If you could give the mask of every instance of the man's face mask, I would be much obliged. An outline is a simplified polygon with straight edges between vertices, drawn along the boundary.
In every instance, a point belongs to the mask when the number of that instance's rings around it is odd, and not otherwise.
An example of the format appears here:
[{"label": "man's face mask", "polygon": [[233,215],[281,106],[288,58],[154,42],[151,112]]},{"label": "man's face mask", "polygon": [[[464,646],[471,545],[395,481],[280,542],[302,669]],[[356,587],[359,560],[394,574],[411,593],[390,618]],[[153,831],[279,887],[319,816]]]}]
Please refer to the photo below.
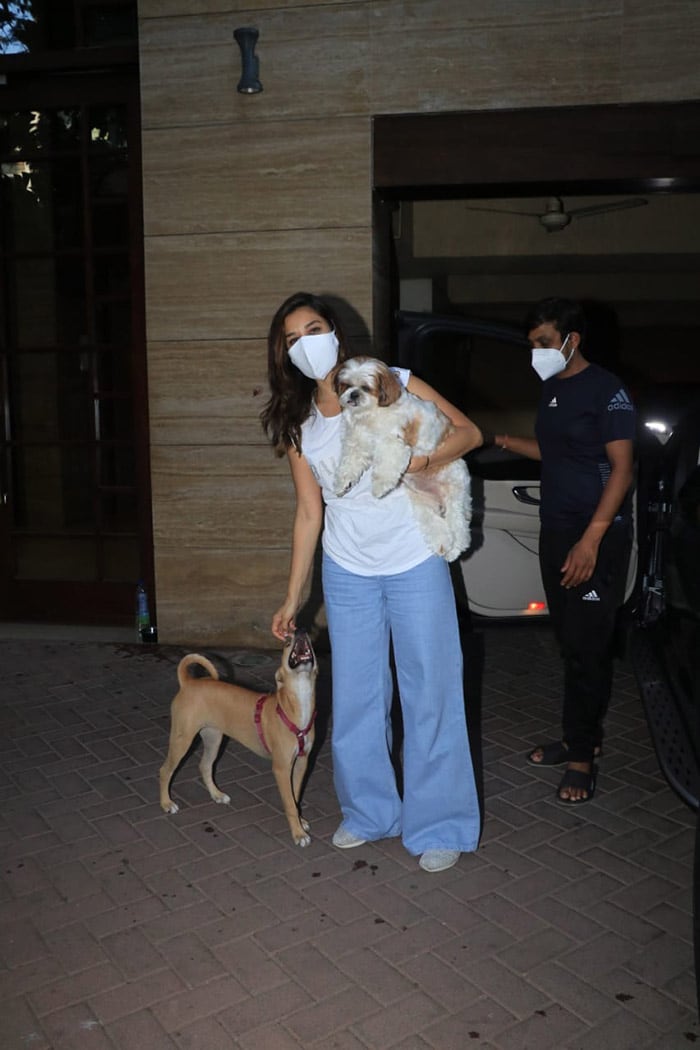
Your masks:
[{"label": "man's face mask", "polygon": [[569,338],[567,334],[560,349],[554,348],[540,348],[536,347],[532,349],[532,366],[540,378],[544,381],[554,376],[565,369],[571,359],[575,348],[569,353],[568,357],[564,357],[563,351]]},{"label": "man's face mask", "polygon": [[288,355],[293,364],[306,376],[311,379],[318,380],[325,379],[337,362],[339,345],[335,332],[329,332],[302,336],[288,349]]}]

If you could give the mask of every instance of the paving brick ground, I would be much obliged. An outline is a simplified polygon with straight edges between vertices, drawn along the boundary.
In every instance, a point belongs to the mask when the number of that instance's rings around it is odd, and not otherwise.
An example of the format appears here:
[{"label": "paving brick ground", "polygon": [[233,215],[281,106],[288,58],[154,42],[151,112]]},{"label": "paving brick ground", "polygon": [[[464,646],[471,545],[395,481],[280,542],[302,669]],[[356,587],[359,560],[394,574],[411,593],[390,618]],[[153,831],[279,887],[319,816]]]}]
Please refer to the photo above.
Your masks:
[{"label": "paving brick ground", "polygon": [[[341,853],[329,844],[339,816],[332,786],[328,738],[319,749],[304,801],[315,839],[306,851],[292,846],[268,765],[231,743],[217,765],[219,782],[233,798],[230,807],[213,805],[199,781],[193,756],[173,781],[181,812],[168,818],[158,807],[157,772],[164,754],[179,648],[11,638],[0,643],[2,714],[0,785],[0,1047],[4,1050],[291,1050],[302,1047],[330,1050],[548,1050],[676,1050],[700,1042],[692,961],[691,893],[694,815],[672,793],[658,771],[633,677],[624,663],[618,669],[596,799],[579,812],[561,808],[553,802],[558,770],[535,769],[523,761],[528,746],[551,737],[558,711],[559,665],[546,625],[484,627],[469,640],[470,716],[486,811],[481,847],[448,872],[428,876],[394,839]],[[263,691],[271,685],[277,660],[273,652],[208,651],[227,677]],[[320,736],[329,718],[328,673],[325,660],[319,688]]]}]

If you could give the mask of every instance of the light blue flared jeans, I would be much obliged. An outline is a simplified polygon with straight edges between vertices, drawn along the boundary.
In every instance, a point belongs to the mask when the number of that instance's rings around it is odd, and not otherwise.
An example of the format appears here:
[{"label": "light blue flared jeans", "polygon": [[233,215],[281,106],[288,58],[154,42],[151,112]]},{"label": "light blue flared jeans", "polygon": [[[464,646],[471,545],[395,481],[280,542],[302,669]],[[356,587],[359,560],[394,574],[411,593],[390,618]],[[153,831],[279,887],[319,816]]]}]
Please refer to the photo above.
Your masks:
[{"label": "light blue flared jeans", "polygon": [[[346,829],[367,841],[400,835],[407,850],[414,855],[433,849],[472,851],[478,846],[480,818],[465,717],[462,655],[453,589],[446,561],[434,556],[409,571],[393,575],[365,577],[350,573],[324,554],[323,584],[332,654],[333,706],[332,748],[335,786]],[[390,664],[390,640],[393,646],[403,721],[403,800],[399,794],[391,758],[391,708],[393,685]]]}]

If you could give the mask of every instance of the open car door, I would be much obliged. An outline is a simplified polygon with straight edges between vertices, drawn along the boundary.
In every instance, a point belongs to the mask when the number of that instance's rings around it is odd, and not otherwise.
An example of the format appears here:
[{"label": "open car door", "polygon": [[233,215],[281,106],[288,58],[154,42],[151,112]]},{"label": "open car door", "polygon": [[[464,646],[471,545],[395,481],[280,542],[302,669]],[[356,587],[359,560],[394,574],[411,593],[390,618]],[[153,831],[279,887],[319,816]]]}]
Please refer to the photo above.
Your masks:
[{"label": "open car door", "polygon": [[[398,364],[415,372],[479,425],[491,431],[533,436],[540,382],[529,367],[528,342],[516,327],[458,316],[425,314],[401,311],[397,314],[398,336]],[[467,456],[472,488],[472,545],[457,562],[456,587],[459,600],[473,612],[486,617],[514,617],[546,614],[547,610],[538,562],[540,463],[493,447],[475,450]]]}]

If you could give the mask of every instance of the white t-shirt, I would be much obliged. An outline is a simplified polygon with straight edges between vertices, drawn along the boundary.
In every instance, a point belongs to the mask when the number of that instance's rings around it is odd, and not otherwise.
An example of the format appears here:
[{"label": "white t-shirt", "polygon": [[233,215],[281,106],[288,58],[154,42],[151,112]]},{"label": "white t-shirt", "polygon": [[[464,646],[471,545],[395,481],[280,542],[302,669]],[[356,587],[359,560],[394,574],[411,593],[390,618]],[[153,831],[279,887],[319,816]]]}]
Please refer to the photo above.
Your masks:
[{"label": "white t-shirt", "polygon": [[[371,490],[371,471],[366,471],[355,486],[340,498],[334,494],[333,485],[341,450],[341,414],[326,418],[313,406],[301,429],[302,452],[321,488],[326,508],[322,545],[325,552],[346,570],[364,576],[391,575],[407,571],[433,555],[425,542],[415,520],[407,492],[401,485],[380,499],[373,496]],[[403,385],[407,385],[411,373],[403,369],[394,369]]]}]

